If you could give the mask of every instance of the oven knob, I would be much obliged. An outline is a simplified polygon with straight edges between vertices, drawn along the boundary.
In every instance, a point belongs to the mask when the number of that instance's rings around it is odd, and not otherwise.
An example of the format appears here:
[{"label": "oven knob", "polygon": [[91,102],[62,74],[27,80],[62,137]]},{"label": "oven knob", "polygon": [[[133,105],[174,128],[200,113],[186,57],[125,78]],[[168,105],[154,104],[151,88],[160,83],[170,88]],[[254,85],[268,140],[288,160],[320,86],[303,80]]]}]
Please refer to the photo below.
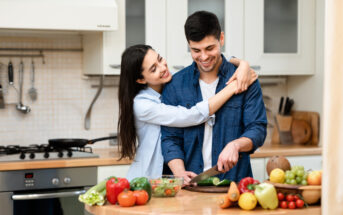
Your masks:
[{"label": "oven knob", "polygon": [[59,183],[59,179],[57,178],[53,178],[52,181],[53,186],[54,185],[58,185]]},{"label": "oven knob", "polygon": [[68,151],[67,154],[68,157],[72,157],[73,154],[72,151]]},{"label": "oven knob", "polygon": [[63,156],[63,152],[61,151],[58,152],[58,157],[62,158]]},{"label": "oven knob", "polygon": [[35,154],[34,153],[30,153],[29,157],[30,159],[34,159],[35,158]]},{"label": "oven knob", "polygon": [[64,183],[66,184],[70,184],[71,180],[71,178],[67,177],[65,178],[64,179]]},{"label": "oven knob", "polygon": [[44,153],[44,158],[49,158],[49,153],[47,152]]},{"label": "oven knob", "polygon": [[21,159],[25,159],[25,157],[26,157],[24,152],[22,152],[19,157]]}]

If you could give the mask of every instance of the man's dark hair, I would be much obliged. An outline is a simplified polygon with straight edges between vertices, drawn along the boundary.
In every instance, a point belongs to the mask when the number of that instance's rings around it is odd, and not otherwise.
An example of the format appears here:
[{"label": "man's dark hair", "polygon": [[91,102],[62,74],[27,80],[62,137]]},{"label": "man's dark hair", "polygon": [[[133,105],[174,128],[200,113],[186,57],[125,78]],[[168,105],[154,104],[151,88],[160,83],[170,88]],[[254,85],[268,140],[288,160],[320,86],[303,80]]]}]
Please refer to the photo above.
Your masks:
[{"label": "man's dark hair", "polygon": [[184,26],[186,38],[189,43],[190,40],[196,42],[200,41],[206,37],[207,36],[213,36],[219,40],[220,39],[221,29],[218,19],[216,15],[210,12],[206,11],[197,11],[188,17]]}]

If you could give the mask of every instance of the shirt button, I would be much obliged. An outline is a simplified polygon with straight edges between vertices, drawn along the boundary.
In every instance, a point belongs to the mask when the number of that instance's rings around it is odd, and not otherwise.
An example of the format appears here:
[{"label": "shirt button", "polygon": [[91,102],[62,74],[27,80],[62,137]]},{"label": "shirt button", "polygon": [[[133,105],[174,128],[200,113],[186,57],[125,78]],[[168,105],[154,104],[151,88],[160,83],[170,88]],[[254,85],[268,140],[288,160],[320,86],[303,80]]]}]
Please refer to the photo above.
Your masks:
[{"label": "shirt button", "polygon": [[188,103],[186,105],[188,109],[190,106],[190,104]]}]

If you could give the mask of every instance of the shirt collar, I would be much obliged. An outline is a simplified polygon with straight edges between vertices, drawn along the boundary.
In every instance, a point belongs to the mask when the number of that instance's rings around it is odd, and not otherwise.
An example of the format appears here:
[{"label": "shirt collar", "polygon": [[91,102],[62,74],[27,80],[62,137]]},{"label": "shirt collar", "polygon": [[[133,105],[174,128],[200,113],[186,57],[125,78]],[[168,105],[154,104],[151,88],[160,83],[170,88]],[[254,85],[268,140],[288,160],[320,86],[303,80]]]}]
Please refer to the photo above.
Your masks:
[{"label": "shirt collar", "polygon": [[161,94],[156,91],[150,87],[147,87],[145,90],[146,93],[153,96],[159,98],[157,99],[161,99]]},{"label": "shirt collar", "polygon": [[[223,54],[221,54],[222,60],[222,62],[219,68],[219,70],[218,74],[219,78],[226,78],[226,77],[228,74],[227,69],[229,62],[228,62]],[[197,65],[194,60],[191,66],[191,68],[193,72],[193,84],[195,85],[199,83],[200,72],[199,71],[197,67]]]}]

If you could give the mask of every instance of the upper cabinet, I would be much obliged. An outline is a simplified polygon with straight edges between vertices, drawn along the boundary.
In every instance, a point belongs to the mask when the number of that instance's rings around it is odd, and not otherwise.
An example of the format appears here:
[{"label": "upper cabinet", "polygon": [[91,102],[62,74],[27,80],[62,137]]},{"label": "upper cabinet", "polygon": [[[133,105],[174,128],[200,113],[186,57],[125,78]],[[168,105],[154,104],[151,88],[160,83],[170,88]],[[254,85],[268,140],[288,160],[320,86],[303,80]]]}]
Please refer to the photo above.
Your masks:
[{"label": "upper cabinet", "polygon": [[102,74],[109,75],[120,75],[120,70],[121,56],[124,50],[131,45],[140,44],[148,44],[150,45],[163,55],[165,55],[165,13],[164,15],[165,2],[157,0],[117,0],[118,10],[118,30],[111,32],[92,33],[92,32],[83,35],[84,61],[84,75],[98,75]]},{"label": "upper cabinet", "polygon": [[[215,13],[218,17],[221,26],[224,32],[226,32],[227,25],[233,18],[232,14],[226,12],[230,6],[229,1],[225,0],[210,0],[212,1],[204,0],[166,0],[167,4],[167,18],[166,22],[167,30],[167,60],[171,71],[175,72],[192,63],[192,58],[188,46],[184,31],[184,25],[187,17],[196,11],[202,10],[206,10]],[[228,43],[222,49],[225,55],[229,55],[227,50],[230,50]]]},{"label": "upper cabinet", "polygon": [[307,75],[314,74],[315,68],[315,0],[245,0],[244,5],[244,57],[257,72],[261,75]]}]

